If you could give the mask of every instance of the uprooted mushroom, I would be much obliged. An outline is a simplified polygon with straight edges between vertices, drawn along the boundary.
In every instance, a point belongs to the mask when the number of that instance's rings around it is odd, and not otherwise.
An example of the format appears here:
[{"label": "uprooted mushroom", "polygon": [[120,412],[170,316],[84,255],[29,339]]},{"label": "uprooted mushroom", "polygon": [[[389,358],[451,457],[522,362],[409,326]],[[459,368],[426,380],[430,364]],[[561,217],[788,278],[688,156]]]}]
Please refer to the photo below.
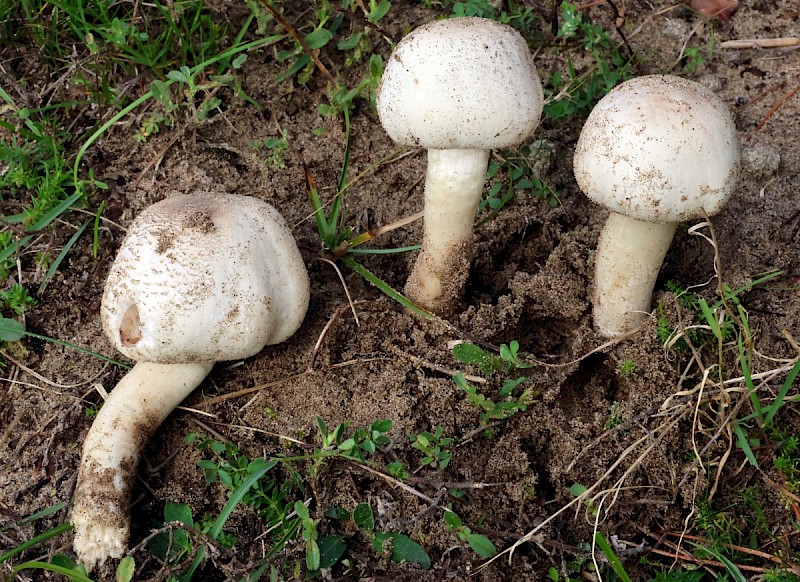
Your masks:
[{"label": "uprooted mushroom", "polygon": [[131,490],[142,450],[156,429],[185,397],[201,383],[216,362],[250,357],[267,345],[284,341],[298,329],[305,315],[309,298],[309,278],[295,242],[281,215],[267,203],[251,197],[208,193],[167,199],[148,208],[134,220],[110,271],[102,300],[101,315],[104,331],[118,351],[138,362],[111,392],[86,436],[70,518],[75,528],[74,549],[89,570],[109,558],[118,558],[126,551],[129,535]]}]

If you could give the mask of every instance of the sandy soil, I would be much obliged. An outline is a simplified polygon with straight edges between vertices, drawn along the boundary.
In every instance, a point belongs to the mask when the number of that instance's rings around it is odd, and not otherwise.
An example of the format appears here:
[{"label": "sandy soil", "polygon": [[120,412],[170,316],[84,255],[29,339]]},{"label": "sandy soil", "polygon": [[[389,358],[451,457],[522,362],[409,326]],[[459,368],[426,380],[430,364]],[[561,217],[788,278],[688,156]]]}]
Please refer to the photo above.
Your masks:
[{"label": "sandy soil", "polygon": [[[583,117],[544,121],[534,137],[555,143],[553,162],[543,177],[559,191],[557,207],[523,193],[475,232],[475,257],[460,311],[448,321],[415,317],[343,266],[341,271],[359,316],[356,324],[336,270],[323,260],[305,191],[304,166],[329,200],[341,167],[345,143],[342,118],[319,116],[315,108],[326,101],[322,77],[316,74],[306,86],[272,81],[284,68],[271,49],[251,55],[240,73],[244,90],[264,106],[261,111],[224,93],[223,112],[200,126],[184,118],[141,145],[130,139],[136,120],[122,123],[90,149],[87,162],[110,187],[97,260],[91,257],[91,237],[82,237],[25,321],[29,331],[67,341],[112,358],[117,356],[102,335],[98,314],[104,280],[127,225],[146,205],[177,194],[213,190],[257,196],[275,205],[291,224],[311,276],[312,298],[306,321],[295,337],[244,362],[219,364],[185,405],[213,416],[180,410],[171,415],[147,449],[134,494],[132,544],[140,542],[159,519],[166,501],[189,503],[195,515],[218,513],[225,501],[224,487],[204,483],[198,448],[184,441],[186,434],[212,429],[253,456],[304,452],[276,434],[318,444],[315,418],[360,427],[381,418],[392,419],[391,445],[376,457],[382,464],[397,459],[416,470],[422,456],[406,437],[439,426],[458,443],[445,472],[421,467],[408,485],[437,502],[438,507],[352,464],[334,459],[312,480],[307,464],[297,463],[323,535],[341,527],[322,516],[327,507],[368,501],[377,515],[377,530],[404,532],[422,542],[434,564],[428,572],[378,559],[364,535],[350,541],[351,572],[337,565],[329,579],[462,580],[483,560],[445,529],[440,508],[451,504],[463,521],[504,549],[547,520],[509,561],[500,559],[475,577],[484,580],[546,580],[547,570],[588,557],[593,525],[579,507],[554,515],[574,498],[568,488],[576,483],[617,492],[601,497],[601,530],[612,540],[633,579],[648,580],[655,570],[639,563],[642,556],[668,567],[672,560],[648,551],[655,547],[667,551],[663,531],[698,533],[689,517],[698,500],[712,497],[715,508],[735,507],[744,490],[757,485],[776,537],[790,526],[790,507],[768,480],[782,481],[770,467],[772,450],[759,451],[766,476],[748,465],[725,429],[703,455],[706,474],[691,459],[709,441],[742,393],[712,394],[694,417],[699,372],[689,351],[666,351],[656,335],[657,305],[674,328],[691,324],[693,316],[665,286],[671,280],[714,302],[717,296],[713,246],[681,224],[656,285],[652,316],[634,339],[610,345],[592,329],[591,296],[595,244],[607,212],[582,196],[571,174],[571,160]],[[745,157],[741,178],[730,203],[713,220],[723,280],[734,289],[775,268],[784,274],[740,296],[755,334],[753,372],[773,371],[798,354],[787,337],[800,341],[800,113],[800,94],[781,101],[799,83],[800,51],[712,49],[694,76],[732,108]],[[68,518],[66,509],[32,526],[1,529],[26,515],[71,498],[83,438],[91,423],[85,409],[102,401],[95,385],[111,390],[125,371],[54,343],[25,338],[21,347],[8,346],[0,409],[0,553]],[[684,46],[707,50],[728,39],[800,36],[800,19],[794,0],[745,1],[726,25],[670,2],[620,1],[628,43],[642,55],[636,74],[670,71],[692,77],[677,61]],[[347,211],[356,230],[392,223],[421,209],[425,156],[420,150],[385,164],[380,161],[396,150],[366,102],[360,99],[352,116],[350,176],[361,176],[348,190]],[[452,380],[451,370],[480,376],[479,370],[454,360],[449,342],[466,339],[494,347],[514,339],[541,364],[524,372],[536,398],[527,409],[481,433],[479,413]],[[233,557],[220,555],[196,579],[226,579],[254,565],[262,554],[259,519],[240,508],[228,524],[239,540]],[[397,290],[402,288],[415,254],[361,256],[357,259]],[[437,15],[417,3],[397,1],[382,26],[395,39]],[[283,129],[291,142],[283,169],[269,163],[264,149],[253,147]],[[377,238],[371,246],[385,248],[415,244],[422,235],[419,221]],[[551,45],[537,51],[537,64],[544,80],[563,67],[568,54]],[[336,50],[322,55],[347,84],[364,76],[364,62],[345,70]],[[74,213],[45,237],[59,249],[84,217]],[[800,432],[797,404],[790,404],[777,419],[788,435]],[[135,554],[142,579],[163,576],[145,548]],[[276,560],[279,565],[302,561],[303,544],[294,540]],[[505,376],[496,373],[478,388],[495,399]],[[37,287],[32,256],[22,256],[23,282]],[[586,10],[587,15],[613,29],[607,5]],[[205,404],[206,399],[265,384],[250,394]],[[739,376],[734,351],[725,348],[728,377]],[[767,398],[784,380],[780,373],[760,389]],[[70,552],[71,534],[64,534],[50,549]],[[387,59],[391,45],[374,34],[375,49]],[[463,498],[448,497],[446,486],[465,483]],[[715,363],[713,345],[701,351],[707,365]],[[636,371],[624,377],[617,370],[628,359]],[[786,554],[798,549],[797,536],[787,538]],[[581,579],[595,579],[590,559]],[[111,580],[114,571],[106,567],[97,577]],[[732,452],[716,478],[725,451]],[[622,423],[609,429],[612,415]]]}]

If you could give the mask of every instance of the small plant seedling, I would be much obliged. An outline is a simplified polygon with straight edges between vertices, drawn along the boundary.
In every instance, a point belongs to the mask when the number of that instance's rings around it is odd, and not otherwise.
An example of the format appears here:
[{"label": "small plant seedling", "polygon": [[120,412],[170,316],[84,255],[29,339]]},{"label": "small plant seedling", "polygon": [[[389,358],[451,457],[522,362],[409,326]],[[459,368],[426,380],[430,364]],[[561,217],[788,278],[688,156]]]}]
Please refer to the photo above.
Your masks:
[{"label": "small plant seedling", "polygon": [[[526,389],[516,398],[510,395],[510,399],[500,402],[494,402],[482,394],[459,373],[454,375],[453,379],[456,385],[467,393],[467,398],[469,402],[480,410],[480,424],[487,427],[492,421],[508,419],[519,412],[525,411],[537,396],[530,388]],[[506,383],[507,387],[512,385]]]},{"label": "small plant seedling", "polygon": [[36,303],[25,288],[25,287],[16,283],[6,290],[0,290],[0,303],[3,309],[7,309],[18,315],[22,315]]},{"label": "small plant seedling", "polygon": [[392,420],[377,420],[370,424],[368,428],[360,428],[355,431],[352,436],[344,440],[338,444],[338,449],[343,452],[345,456],[352,457],[360,461],[364,461],[369,457],[375,454],[378,447],[382,447],[389,444],[391,439],[385,434],[391,430]]},{"label": "small plant seedling", "polygon": [[317,571],[320,567],[320,549],[318,543],[317,521],[311,518],[309,512],[308,507],[300,501],[296,501],[294,505],[294,511],[301,520],[302,528],[302,538],[306,544],[306,548],[305,552],[306,558],[306,566],[309,571]]},{"label": "small plant seedling", "polygon": [[410,436],[412,447],[420,451],[425,455],[420,462],[421,466],[431,465],[442,471],[448,466],[451,460],[451,453],[449,449],[453,442],[453,439],[449,437],[443,437],[443,429],[437,426],[432,433],[428,432],[424,432],[420,433],[415,436]]},{"label": "small plant seedling", "polygon": [[624,380],[629,380],[633,378],[638,372],[638,368],[636,364],[633,360],[629,359],[620,360],[617,370],[619,376]]},{"label": "small plant seedling", "polygon": [[392,421],[387,419],[374,421],[369,427],[356,429],[350,437],[345,438],[345,432],[349,424],[345,422],[338,425],[330,432],[322,418],[317,417],[317,427],[321,436],[322,450],[336,449],[344,455],[363,462],[376,453],[378,447],[389,445],[390,440],[386,434],[391,430]]},{"label": "small plant seedling", "polygon": [[403,481],[410,476],[409,472],[403,463],[398,461],[394,461],[387,464],[386,469],[389,474],[398,480]]},{"label": "small plant seedling", "polygon": [[614,401],[610,407],[609,411],[609,415],[604,424],[604,429],[609,430],[615,427],[620,425],[623,421],[622,414],[622,408],[619,402]]},{"label": "small plant seedling", "polygon": [[[404,534],[396,532],[385,532],[375,531],[375,516],[369,503],[363,502],[356,505],[351,513],[342,507],[336,506],[329,509],[325,512],[326,517],[342,522],[350,522],[360,532],[366,535],[374,549],[380,556],[387,555],[394,562],[399,563],[406,562],[418,565],[425,570],[431,567],[430,559],[422,546]],[[321,568],[330,568],[340,559],[344,552],[351,536],[331,535],[323,537],[320,541],[323,557]],[[324,560],[326,545],[335,551],[335,560]],[[328,538],[335,538],[336,542],[332,540]],[[349,532],[354,528],[350,527]]]},{"label": "small plant seedling", "polygon": [[266,149],[271,153],[267,159],[267,164],[277,169],[285,169],[286,165],[284,159],[285,153],[288,148],[287,131],[282,129],[279,136],[271,136],[263,144]]},{"label": "small plant seedling", "polygon": [[491,540],[482,534],[474,533],[468,526],[464,525],[460,517],[454,511],[448,510],[444,512],[444,519],[447,529],[457,535],[459,540],[466,543],[479,555],[486,558],[491,558],[497,553],[497,549]]},{"label": "small plant seedling", "polygon": [[474,344],[465,342],[454,345],[452,351],[454,357],[460,362],[478,366],[483,374],[506,373],[518,369],[525,369],[534,367],[537,363],[524,359],[528,355],[519,353],[519,343],[513,339],[508,345],[502,344],[499,351],[499,355],[495,355]]}]

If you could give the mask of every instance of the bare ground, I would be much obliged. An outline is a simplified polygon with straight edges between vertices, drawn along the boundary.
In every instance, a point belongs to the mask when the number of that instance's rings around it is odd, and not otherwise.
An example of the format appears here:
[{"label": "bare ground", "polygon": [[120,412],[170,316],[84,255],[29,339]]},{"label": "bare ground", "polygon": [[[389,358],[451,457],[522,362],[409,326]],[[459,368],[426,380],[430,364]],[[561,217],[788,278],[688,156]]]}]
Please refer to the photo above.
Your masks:
[{"label": "bare ground", "polygon": [[[427,321],[408,313],[352,272],[341,270],[359,316],[356,324],[336,271],[323,261],[306,194],[303,162],[326,198],[332,193],[343,160],[344,134],[341,118],[318,116],[316,106],[326,101],[320,76],[305,86],[272,82],[284,68],[269,49],[248,59],[241,73],[244,90],[264,106],[263,111],[228,96],[223,112],[201,126],[185,120],[140,145],[130,138],[135,124],[118,126],[91,149],[87,162],[110,187],[97,260],[91,258],[91,237],[82,237],[26,320],[26,329],[117,358],[101,333],[98,312],[105,276],[127,225],[146,205],[176,194],[208,189],[259,196],[276,206],[292,226],[312,278],[312,300],[304,325],[292,339],[242,363],[220,364],[185,404],[214,416],[176,410],[147,449],[134,497],[132,545],[144,538],[168,501],[189,503],[195,514],[218,514],[225,500],[223,486],[206,484],[197,463],[203,455],[183,437],[211,428],[253,456],[303,452],[275,434],[318,444],[315,419],[361,427],[381,417],[393,420],[392,443],[379,459],[418,467],[420,456],[406,436],[440,426],[459,443],[445,472],[423,467],[408,484],[444,507],[449,502],[464,520],[503,549],[549,519],[508,561],[499,559],[475,577],[486,580],[545,580],[547,570],[586,556],[593,526],[580,507],[552,516],[574,498],[567,488],[576,483],[619,491],[601,498],[602,532],[612,538],[634,580],[648,580],[654,570],[638,565],[640,555],[668,567],[673,559],[648,552],[653,547],[669,552],[662,532],[694,532],[690,516],[697,501],[711,496],[716,507],[737,507],[744,490],[757,485],[770,524],[787,560],[797,563],[798,540],[791,527],[793,503],[771,484],[782,480],[771,468],[771,450],[759,450],[766,475],[749,466],[725,429],[703,455],[705,473],[693,461],[692,449],[701,450],[742,394],[733,390],[710,400],[695,417],[696,391],[688,395],[702,375],[689,353],[666,350],[656,336],[657,304],[676,329],[694,317],[664,287],[670,279],[712,301],[716,298],[713,245],[680,227],[659,278],[651,319],[634,339],[608,346],[592,329],[590,306],[595,242],[607,213],[580,194],[571,174],[571,157],[583,119],[545,121],[535,135],[557,144],[554,162],[546,177],[560,192],[558,207],[522,194],[475,233],[476,254],[462,307],[450,321]],[[741,179],[730,204],[713,219],[723,280],[735,289],[773,268],[785,273],[740,297],[756,333],[753,372],[776,370],[798,354],[788,337],[800,341],[800,144],[800,95],[785,97],[798,86],[800,51],[715,49],[694,77],[713,89],[733,109],[746,159]],[[96,383],[110,391],[124,370],[56,344],[27,338],[21,348],[6,347],[8,364],[0,397],[0,526],[71,497],[83,437],[91,424],[85,407],[100,403]],[[307,466],[299,462],[317,518],[329,507],[368,501],[376,512],[378,529],[404,532],[421,541],[434,563],[428,572],[378,559],[366,539],[357,537],[349,544],[353,571],[335,567],[332,579],[463,580],[483,561],[445,529],[440,510],[392,483],[345,461],[333,460],[312,481]],[[704,48],[728,39],[800,35],[798,9],[791,0],[744,2],[728,24],[705,20],[683,7],[662,2],[621,1],[629,44],[643,55],[638,74],[669,70],[686,46]],[[346,205],[358,229],[387,224],[420,210],[425,156],[420,150],[389,163],[378,163],[396,150],[365,101],[359,101],[353,115],[350,176],[364,175],[350,189]],[[495,425],[491,438],[481,434],[478,414],[446,370],[480,373],[454,360],[448,342],[468,339],[496,345],[515,339],[542,364],[526,372],[537,398],[527,410]],[[197,579],[223,579],[255,564],[262,553],[259,520],[244,508],[234,513],[228,528],[239,540],[234,558],[221,555]],[[414,255],[360,256],[362,263],[396,289],[402,288]],[[414,3],[396,2],[383,28],[395,38],[436,15]],[[254,145],[285,129],[291,144],[282,169],[271,165]],[[65,510],[45,521],[0,533],[0,552],[66,519]],[[379,237],[377,247],[405,246],[422,238],[419,222]],[[558,52],[546,47],[536,57],[544,80],[564,65]],[[83,218],[75,214],[42,242],[59,249]],[[800,432],[797,404],[789,404],[778,419],[788,434]],[[34,288],[38,284],[31,257],[22,256],[20,280]],[[143,578],[160,576],[142,549],[135,554]],[[277,563],[302,561],[302,544],[292,541]],[[263,390],[206,405],[207,399],[264,384]],[[467,484],[463,499],[438,495],[447,483]],[[608,7],[596,6],[586,13],[610,25]],[[495,397],[503,378],[493,377],[479,389]],[[617,370],[625,359],[635,363],[636,373],[624,378]],[[761,389],[766,398],[784,379],[780,374]],[[72,536],[66,533],[52,548],[68,552]],[[740,376],[734,359],[725,358],[731,377]],[[387,58],[389,43],[376,40],[376,49]],[[622,424],[608,429],[612,408]],[[341,73],[358,80],[363,68]],[[323,519],[322,534],[336,527]],[[98,578],[114,578],[108,567]]]}]

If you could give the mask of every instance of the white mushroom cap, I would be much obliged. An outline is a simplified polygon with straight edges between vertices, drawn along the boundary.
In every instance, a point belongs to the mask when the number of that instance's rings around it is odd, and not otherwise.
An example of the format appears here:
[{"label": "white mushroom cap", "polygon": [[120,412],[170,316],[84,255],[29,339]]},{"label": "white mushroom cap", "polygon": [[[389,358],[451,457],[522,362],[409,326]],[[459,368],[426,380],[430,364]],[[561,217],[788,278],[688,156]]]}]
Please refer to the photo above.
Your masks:
[{"label": "white mushroom cap", "polygon": [[432,149],[493,149],[519,144],[537,128],[543,105],[542,87],[529,48],[520,34],[512,28],[488,19],[468,17],[438,20],[419,27],[399,42],[385,68],[377,98],[378,112],[383,127],[395,142]]},{"label": "white mushroom cap", "polygon": [[577,145],[574,158],[574,172],[578,184],[587,196],[614,212],[648,222],[676,222],[701,216],[703,211],[713,215],[726,203],[736,182],[740,157],[739,142],[730,110],[713,92],[698,83],[677,77],[653,75],[635,78],[618,86],[599,101],[587,119]]},{"label": "white mushroom cap", "polygon": [[230,360],[253,356],[266,345],[282,342],[302,324],[309,300],[309,282],[305,267],[293,237],[279,213],[270,205],[255,198],[233,195],[203,193],[199,195],[171,197],[148,208],[133,221],[109,274],[102,301],[101,314],[104,331],[118,350],[134,360],[166,364]]}]

